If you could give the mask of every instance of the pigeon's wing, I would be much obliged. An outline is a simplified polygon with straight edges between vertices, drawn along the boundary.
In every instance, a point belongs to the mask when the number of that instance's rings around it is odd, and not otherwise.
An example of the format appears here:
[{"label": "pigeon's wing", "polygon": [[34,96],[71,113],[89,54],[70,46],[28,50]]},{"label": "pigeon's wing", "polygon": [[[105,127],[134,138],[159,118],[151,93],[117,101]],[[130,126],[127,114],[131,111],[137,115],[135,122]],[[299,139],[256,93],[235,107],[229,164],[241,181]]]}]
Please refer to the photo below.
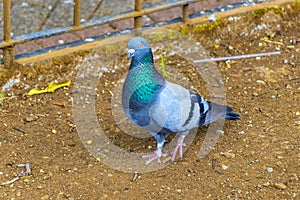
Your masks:
[{"label": "pigeon's wing", "polygon": [[240,115],[232,111],[231,107],[214,103],[207,101],[201,96],[182,87],[174,83],[166,82],[166,84],[157,97],[157,99],[150,109],[149,115],[151,120],[150,126],[156,127],[155,132],[160,129],[175,133],[178,132],[183,132],[202,125],[208,124],[217,120],[223,118],[230,120],[240,120]]},{"label": "pigeon's wing", "polygon": [[207,102],[200,96],[174,83],[166,82],[165,86],[158,95],[157,100],[152,106],[149,113],[150,117],[152,121],[151,125],[155,126],[155,125],[163,129],[168,130],[171,132],[180,132],[189,130],[195,127],[199,126],[199,121],[203,115],[207,112],[209,107]]}]

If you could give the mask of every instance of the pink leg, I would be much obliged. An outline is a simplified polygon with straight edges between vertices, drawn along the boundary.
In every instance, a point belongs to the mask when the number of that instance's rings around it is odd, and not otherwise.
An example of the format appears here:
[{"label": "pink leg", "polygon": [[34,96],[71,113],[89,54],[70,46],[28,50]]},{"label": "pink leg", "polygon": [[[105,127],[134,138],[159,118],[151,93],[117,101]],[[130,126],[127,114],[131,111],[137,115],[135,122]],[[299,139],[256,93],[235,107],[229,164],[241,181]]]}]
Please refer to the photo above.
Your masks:
[{"label": "pink leg", "polygon": [[176,157],[176,155],[178,151],[179,148],[180,159],[182,160],[183,152],[183,146],[185,146],[185,144],[183,142],[185,137],[186,136],[182,135],[180,136],[179,136],[177,144],[172,153],[172,157],[171,160],[174,161]]},{"label": "pink leg", "polygon": [[142,158],[148,158],[148,159],[145,163],[145,165],[147,165],[151,162],[155,160],[157,160],[160,165],[161,163],[161,162],[160,158],[163,157],[167,156],[167,154],[163,154],[161,149],[157,149],[155,153],[153,154],[147,154],[142,156]]}]

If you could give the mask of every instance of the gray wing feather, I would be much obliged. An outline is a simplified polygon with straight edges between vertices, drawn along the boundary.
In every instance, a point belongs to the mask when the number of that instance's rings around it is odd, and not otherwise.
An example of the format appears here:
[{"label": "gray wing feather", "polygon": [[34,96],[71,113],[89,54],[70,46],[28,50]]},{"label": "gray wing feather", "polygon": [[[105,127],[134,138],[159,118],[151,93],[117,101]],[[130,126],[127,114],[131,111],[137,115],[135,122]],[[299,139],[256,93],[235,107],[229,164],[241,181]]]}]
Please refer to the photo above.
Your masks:
[{"label": "gray wing feather", "polygon": [[155,104],[151,107],[150,112],[150,117],[152,121],[149,125],[149,129],[157,129],[158,127],[168,129],[173,132],[180,132],[184,131],[189,130],[199,125],[199,119],[200,115],[199,108],[199,104],[195,101],[194,101],[192,97],[192,93],[188,90],[176,84],[171,83],[167,81],[165,88],[161,91]]}]

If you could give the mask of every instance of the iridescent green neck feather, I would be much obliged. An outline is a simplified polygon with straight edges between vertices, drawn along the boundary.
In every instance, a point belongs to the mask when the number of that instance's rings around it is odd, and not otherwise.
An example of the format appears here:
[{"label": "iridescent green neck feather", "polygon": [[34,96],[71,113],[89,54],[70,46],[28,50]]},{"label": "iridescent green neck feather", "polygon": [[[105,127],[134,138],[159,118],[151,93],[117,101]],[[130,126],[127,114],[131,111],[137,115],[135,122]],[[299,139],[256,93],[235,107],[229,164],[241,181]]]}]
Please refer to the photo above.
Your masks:
[{"label": "iridescent green neck feather", "polygon": [[135,54],[132,60],[126,80],[125,84],[128,91],[127,91],[129,103],[129,108],[134,110],[138,110],[145,107],[149,106],[154,101],[157,94],[164,86],[165,80],[160,73],[156,70],[154,66],[152,53],[150,48],[146,48],[144,49],[139,49]]}]

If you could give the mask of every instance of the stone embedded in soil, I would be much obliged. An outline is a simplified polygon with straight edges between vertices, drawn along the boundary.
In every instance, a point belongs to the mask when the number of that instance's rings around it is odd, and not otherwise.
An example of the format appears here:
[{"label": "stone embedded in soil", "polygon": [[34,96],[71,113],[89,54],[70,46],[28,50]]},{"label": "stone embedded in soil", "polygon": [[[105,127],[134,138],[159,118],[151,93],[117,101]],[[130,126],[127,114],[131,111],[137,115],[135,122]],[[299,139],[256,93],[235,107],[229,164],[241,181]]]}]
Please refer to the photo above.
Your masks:
[{"label": "stone embedded in soil", "polygon": [[36,116],[29,116],[24,118],[24,122],[32,122],[37,120],[39,118]]},{"label": "stone embedded in soil", "polygon": [[92,140],[88,140],[86,143],[86,144],[90,145],[94,142]]},{"label": "stone embedded in soil", "polygon": [[234,158],[235,158],[235,154],[230,152],[224,152],[226,153],[221,152],[220,154],[225,156],[227,158],[231,158],[229,159]]},{"label": "stone embedded in soil", "polygon": [[221,168],[224,170],[228,169],[228,166],[224,164],[222,164]]},{"label": "stone embedded in soil", "polygon": [[267,170],[267,172],[272,173],[273,172],[273,168],[269,167],[265,170]]},{"label": "stone embedded in soil", "polygon": [[267,187],[271,185],[271,183],[269,182],[267,182],[261,185]]},{"label": "stone embedded in soil", "polygon": [[41,197],[41,200],[45,200],[49,199],[49,195],[45,195]]},{"label": "stone embedded in soil", "polygon": [[280,189],[285,189],[288,187],[283,183],[275,183],[274,186],[275,188]]}]

